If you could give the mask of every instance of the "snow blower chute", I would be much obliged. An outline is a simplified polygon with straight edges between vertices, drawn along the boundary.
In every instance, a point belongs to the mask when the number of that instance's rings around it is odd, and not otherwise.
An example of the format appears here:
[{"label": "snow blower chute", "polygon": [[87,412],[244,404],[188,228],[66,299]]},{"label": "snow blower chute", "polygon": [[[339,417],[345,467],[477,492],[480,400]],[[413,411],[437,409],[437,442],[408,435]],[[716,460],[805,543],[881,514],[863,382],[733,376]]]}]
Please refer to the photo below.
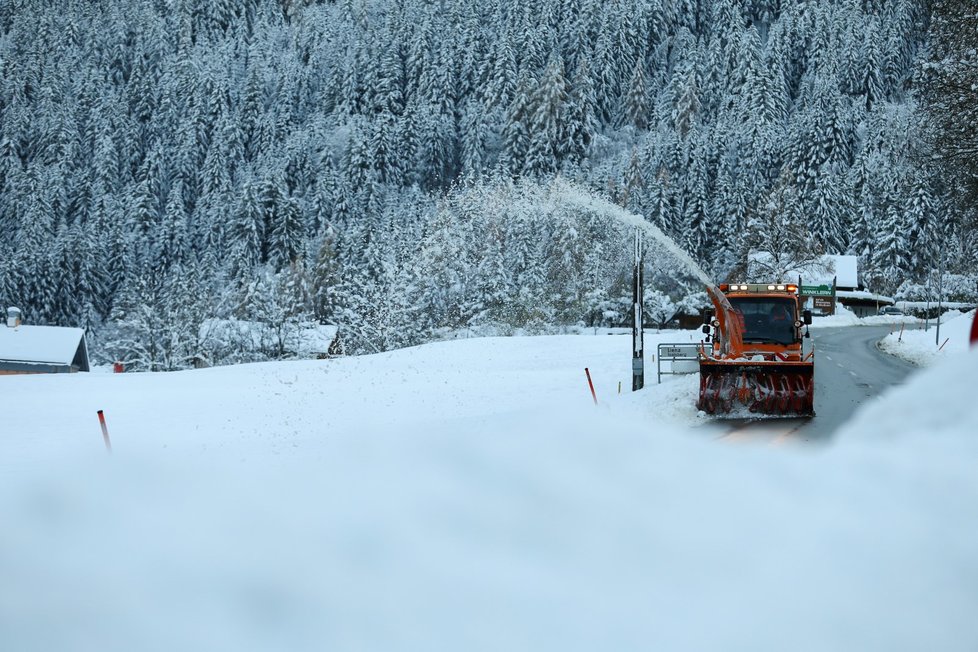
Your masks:
[{"label": "snow blower chute", "polygon": [[[733,416],[740,412],[779,416],[814,416],[814,348],[806,355],[803,350],[803,326],[811,323],[811,311],[800,312],[796,284],[723,284],[706,288],[715,307],[715,313],[709,313],[702,330],[708,335],[700,351],[700,389],[697,407],[707,413]],[[810,336],[805,328],[804,337]]]}]

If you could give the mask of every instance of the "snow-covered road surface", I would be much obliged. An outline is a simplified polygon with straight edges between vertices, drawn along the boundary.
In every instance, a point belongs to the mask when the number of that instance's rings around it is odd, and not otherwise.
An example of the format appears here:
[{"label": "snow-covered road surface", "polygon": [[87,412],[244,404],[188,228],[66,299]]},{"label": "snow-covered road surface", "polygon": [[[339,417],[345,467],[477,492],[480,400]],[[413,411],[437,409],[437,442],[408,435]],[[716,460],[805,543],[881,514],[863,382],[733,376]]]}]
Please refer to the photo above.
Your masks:
[{"label": "snow-covered road surface", "polygon": [[[356,359],[255,365],[169,374],[0,377],[5,430],[0,443],[0,646],[12,650],[540,650],[647,649],[802,650],[974,650],[978,644],[978,549],[976,460],[978,423],[969,389],[978,381],[978,358],[967,353],[921,373],[865,409],[825,447],[726,446],[714,442],[691,407],[696,377],[679,378],[636,394],[615,394],[630,373],[629,338],[568,336],[455,341]],[[115,452],[106,456],[94,412],[105,408]],[[593,371],[601,404],[593,408],[583,375],[585,365]]]}]

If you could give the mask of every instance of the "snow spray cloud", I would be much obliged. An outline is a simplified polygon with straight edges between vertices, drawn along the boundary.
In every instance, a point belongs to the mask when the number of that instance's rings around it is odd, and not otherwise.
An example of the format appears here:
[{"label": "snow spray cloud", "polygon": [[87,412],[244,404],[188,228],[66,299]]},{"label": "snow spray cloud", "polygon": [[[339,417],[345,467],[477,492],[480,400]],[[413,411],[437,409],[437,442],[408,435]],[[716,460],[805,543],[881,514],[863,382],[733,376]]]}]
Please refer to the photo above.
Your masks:
[{"label": "snow spray cloud", "polygon": [[727,324],[732,321],[732,306],[710,277],[695,260],[674,241],[656,226],[639,215],[630,212],[602,198],[597,197],[578,187],[558,177],[552,184],[553,190],[565,201],[584,210],[616,220],[620,224],[638,229],[655,240],[682,265],[705,285],[713,289],[710,295],[716,302],[717,308],[724,313]]},{"label": "snow spray cloud", "polygon": [[632,213],[569,182],[558,177],[552,184],[553,191],[564,201],[582,209],[615,220],[622,225],[638,229],[655,240],[661,245],[690,272],[706,285],[713,286],[714,282],[704,270],[679,245],[656,226],[639,215]]}]

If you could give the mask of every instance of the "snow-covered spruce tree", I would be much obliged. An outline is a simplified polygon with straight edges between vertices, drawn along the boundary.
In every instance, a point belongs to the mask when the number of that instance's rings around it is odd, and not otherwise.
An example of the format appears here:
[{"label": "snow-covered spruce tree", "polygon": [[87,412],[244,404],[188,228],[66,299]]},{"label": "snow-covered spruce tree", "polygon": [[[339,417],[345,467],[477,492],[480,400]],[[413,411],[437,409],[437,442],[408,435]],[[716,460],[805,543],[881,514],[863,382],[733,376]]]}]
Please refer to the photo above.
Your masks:
[{"label": "snow-covered spruce tree", "polygon": [[247,180],[242,188],[236,209],[231,215],[231,223],[228,235],[230,261],[229,270],[231,279],[237,283],[244,284],[255,267],[262,262],[266,228],[258,190],[253,181]]},{"label": "snow-covered spruce tree", "polygon": [[531,98],[530,103],[532,113],[529,124],[529,143],[523,169],[524,174],[533,177],[540,177],[553,172],[559,168],[563,155],[561,138],[567,111],[568,96],[563,62],[555,52],[550,58],[549,62]]},{"label": "snow-covered spruce tree", "polygon": [[906,223],[906,235],[909,246],[908,255],[908,268],[916,278],[921,278],[935,267],[939,250],[943,245],[939,241],[940,233],[936,216],[939,204],[930,189],[927,176],[921,174],[914,179],[904,218]]},{"label": "snow-covered spruce tree", "polygon": [[155,262],[161,270],[166,270],[175,265],[181,265],[187,262],[190,248],[190,238],[184,196],[184,187],[182,181],[178,179],[171,187],[159,232],[160,245]]},{"label": "snow-covered spruce tree", "polygon": [[637,62],[629,83],[627,96],[623,105],[624,111],[622,118],[622,123],[631,125],[640,130],[647,129],[649,122],[649,100],[644,61]]},{"label": "snow-covered spruce tree", "polygon": [[701,135],[697,134],[697,138],[690,138],[691,152],[691,169],[686,177],[686,186],[683,193],[683,216],[684,230],[683,247],[696,259],[705,261],[709,244],[712,240],[713,231],[709,211],[710,184],[707,157],[707,144]]},{"label": "snow-covered spruce tree", "polygon": [[873,252],[872,268],[878,275],[881,285],[879,289],[885,292],[892,292],[909,274],[910,266],[909,255],[910,251],[905,220],[902,207],[898,202],[898,194],[895,182],[891,181],[884,190],[884,196],[880,204],[881,213],[877,222],[880,234]]},{"label": "snow-covered spruce tree", "polygon": [[270,261],[277,269],[286,269],[296,264],[303,251],[305,229],[298,199],[290,194],[281,177],[277,177],[269,181],[264,190],[266,215],[265,220],[269,226],[268,247]]},{"label": "snow-covered spruce tree", "polygon": [[519,175],[523,169],[530,144],[530,127],[533,116],[532,89],[532,82],[528,74],[523,74],[514,92],[513,98],[507,111],[505,124],[502,134],[502,149],[500,161],[503,168],[511,173],[514,177]]},{"label": "snow-covered spruce tree", "polygon": [[821,241],[826,252],[832,254],[838,254],[847,250],[849,238],[846,230],[843,225],[846,218],[852,214],[852,203],[840,192],[841,181],[833,171],[833,167],[828,163],[822,165],[811,192],[804,198],[808,208],[805,212],[809,217],[809,228]]},{"label": "snow-covered spruce tree", "polygon": [[690,130],[695,126],[700,118],[701,105],[700,96],[700,74],[698,62],[694,55],[685,61],[681,68],[673,78],[674,87],[672,91],[673,102],[672,109],[672,119],[675,130],[681,138],[685,139]]},{"label": "snow-covered spruce tree", "polygon": [[461,124],[462,132],[462,165],[466,173],[470,176],[477,177],[485,173],[490,166],[490,156],[489,147],[490,135],[489,126],[483,118],[483,112],[480,106],[474,100],[470,100],[464,106]]},{"label": "snow-covered spruce tree", "polygon": [[590,65],[585,57],[580,57],[578,61],[568,93],[567,108],[561,148],[570,163],[577,164],[586,159],[598,129],[596,114],[596,100]]}]

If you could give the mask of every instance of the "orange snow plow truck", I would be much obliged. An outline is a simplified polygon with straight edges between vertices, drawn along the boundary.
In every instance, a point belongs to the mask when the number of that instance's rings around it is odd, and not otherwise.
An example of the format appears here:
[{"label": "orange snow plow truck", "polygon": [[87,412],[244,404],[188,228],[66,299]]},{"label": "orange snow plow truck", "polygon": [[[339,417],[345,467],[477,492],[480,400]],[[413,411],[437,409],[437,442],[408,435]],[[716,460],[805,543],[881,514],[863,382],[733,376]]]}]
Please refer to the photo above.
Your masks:
[{"label": "orange snow plow truck", "polygon": [[742,412],[779,416],[814,416],[814,348],[805,355],[802,341],[810,335],[803,326],[811,324],[811,311],[800,311],[797,285],[780,284],[725,284],[707,289],[716,311],[707,313],[703,331],[707,335],[700,349],[700,387],[697,407],[707,413],[734,416]]}]

